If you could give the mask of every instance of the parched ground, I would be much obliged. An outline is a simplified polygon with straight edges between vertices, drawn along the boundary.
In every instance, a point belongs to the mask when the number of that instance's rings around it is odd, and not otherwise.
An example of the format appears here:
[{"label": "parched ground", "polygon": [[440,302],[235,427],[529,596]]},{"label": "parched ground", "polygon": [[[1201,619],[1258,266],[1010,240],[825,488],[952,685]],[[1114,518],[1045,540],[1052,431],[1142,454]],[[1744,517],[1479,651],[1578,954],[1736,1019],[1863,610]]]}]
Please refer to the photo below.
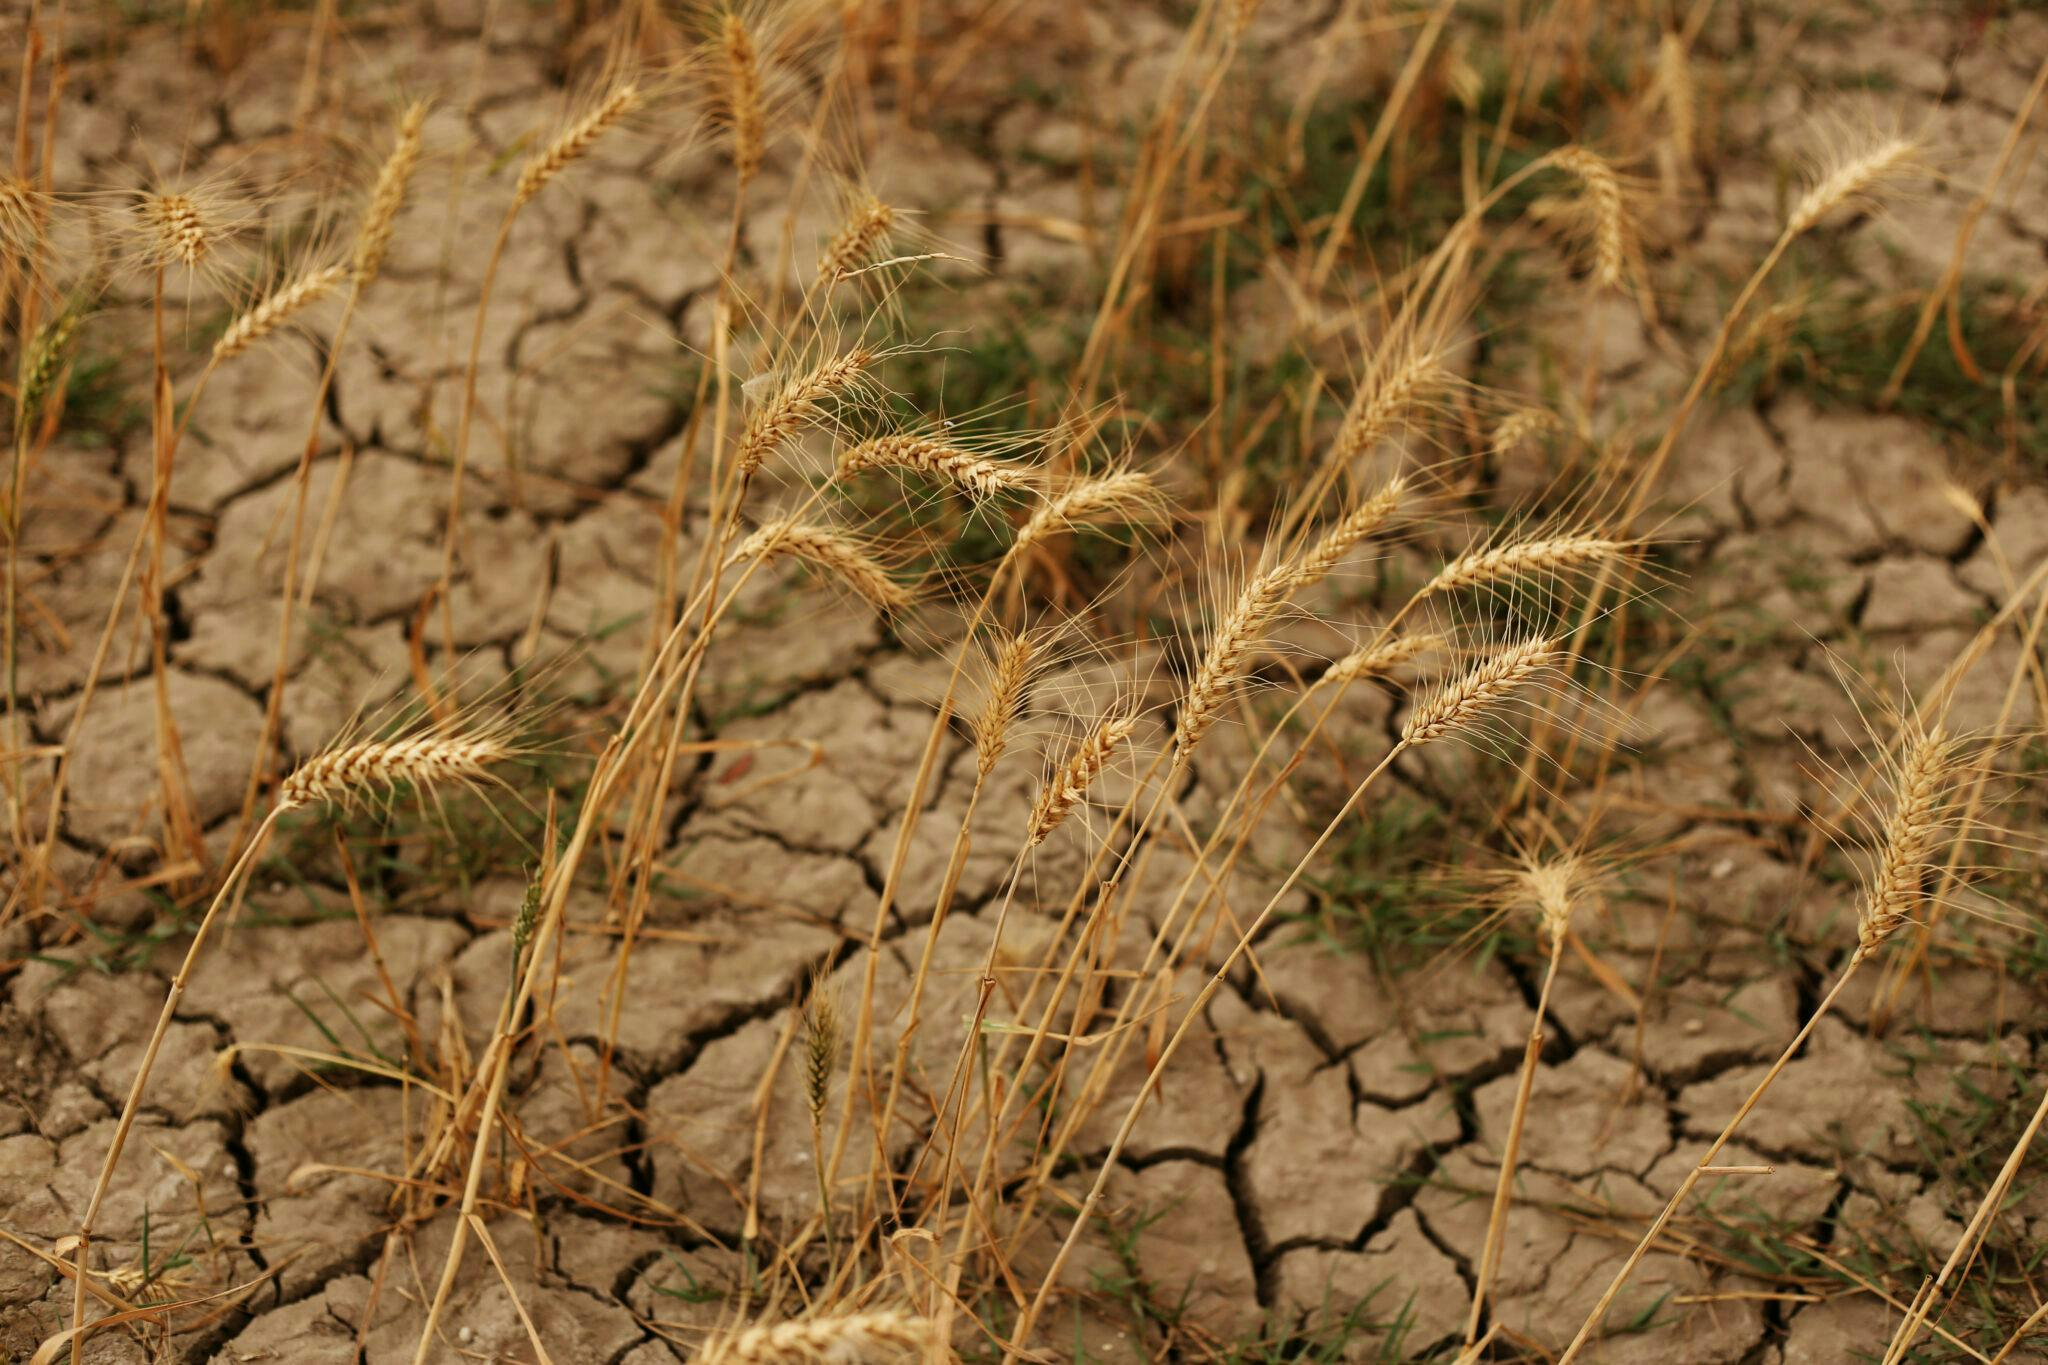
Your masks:
[{"label": "parched ground", "polygon": [[[1892,412],[1871,401],[1904,340],[1897,298],[1935,281],[2048,47],[2048,18],[2028,7],[1723,3],[1694,45],[1702,169],[1649,188],[1655,311],[1560,277],[1482,317],[1469,378],[1585,411],[1593,442],[1655,439],[1734,291],[1775,237],[1804,152],[1830,116],[1887,120],[1927,138],[1933,169],[1877,219],[1843,219],[1785,267],[1668,469],[1658,516],[1670,653],[1628,663],[1632,742],[1609,772],[1607,831],[1645,855],[1610,893],[1556,984],[1497,1295],[1498,1358],[1549,1359],[1570,1337],[1643,1225],[1813,1006],[1851,933],[1852,894],[1815,823],[1869,741],[1855,698],[1927,685],[2048,553],[2048,436],[2028,372],[2003,396],[1994,375],[2043,314],[2048,191],[2037,127],[1975,231],[1964,290],[1988,385],[1958,379],[1943,328]],[[816,1209],[806,1124],[785,1079],[757,1162],[755,1089],[784,1046],[806,975],[824,965],[853,996],[898,814],[926,734],[944,613],[892,630],[789,572],[752,591],[700,690],[702,738],[791,743],[722,750],[686,763],[612,1058],[599,1064],[614,943],[594,903],[564,941],[549,1043],[516,1068],[507,1103],[548,1174],[489,1233],[504,1276],[473,1249],[444,1318],[443,1360],[530,1358],[507,1278],[557,1362],[679,1359],[735,1306],[746,1217],[791,1224]],[[1417,971],[1389,915],[1476,809],[1457,764],[1412,764],[1217,997],[1121,1159],[1107,1208],[1039,1342],[1058,1359],[1423,1359],[1462,1331],[1542,961],[1527,938]],[[408,1360],[453,1224],[372,1173],[406,1170],[418,1138],[397,1085],[319,1070],[273,1048],[473,1059],[497,1018],[523,885],[518,864],[377,836],[366,821],[344,866],[318,824],[260,874],[237,926],[204,959],[172,1029],[99,1233],[112,1287],[156,1301],[268,1276],[252,1296],[178,1332],[99,1333],[88,1360]],[[1725,1157],[1774,1172],[1712,1181],[1619,1301],[1599,1361],[1800,1363],[1876,1359],[1903,1303],[1954,1243],[2038,1095],[2048,1020],[2048,937],[1984,931],[1960,919],[1886,1009],[1868,971]],[[482,409],[452,617],[459,644],[495,664],[580,649],[564,685],[591,704],[642,661],[662,533],[723,246],[724,161],[641,126],[608,143],[535,202],[511,239],[483,340]],[[403,683],[414,616],[440,569],[448,445],[482,258],[513,165],[565,104],[558,7],[505,2],[481,50],[474,6],[443,0],[412,15],[350,8],[314,91],[315,123],[374,166],[399,96],[434,92],[429,165],[340,365],[311,483],[322,558],[282,720],[289,752],[317,750],[373,688]],[[1125,190],[1118,178],[1187,18],[1173,5],[996,6],[927,44],[915,120],[877,110],[869,179],[942,242],[945,288],[905,298],[904,331],[945,334],[916,379],[961,406],[1023,392],[1071,358]],[[72,761],[55,912],[6,922],[0,1031],[0,1355],[23,1359],[69,1318],[70,1284],[39,1255],[73,1231],[183,941],[161,896],[147,643],[123,635]],[[199,816],[218,839],[235,821],[272,667],[284,538],[317,353],[294,336],[217,377],[188,434],[171,491],[170,686]],[[200,24],[78,22],[57,184],[127,186],[146,165],[202,173],[293,164],[305,32],[208,7]],[[90,327],[66,431],[28,480],[22,696],[36,743],[60,743],[150,487],[145,296],[119,284]],[[1282,124],[1308,72],[1323,72],[1309,143],[1370,126],[1399,60],[1354,5],[1268,2],[1253,22],[1219,125]],[[930,1022],[965,1016],[1036,767],[1001,769],[939,951]],[[2048,1208],[2036,1157],[1993,1234],[1995,1303],[1967,1295],[1921,1359],[1968,1358],[2037,1301]],[[956,734],[880,960],[882,1012],[902,1002],[974,757]],[[1958,695],[1957,726],[2040,721],[2009,631]],[[1231,905],[1246,914],[1318,828],[1315,788],[1273,818]],[[1234,343],[1277,355],[1295,325],[1288,294],[1251,276],[1227,301]],[[1513,507],[1571,469],[1570,441],[1490,462],[1475,501]],[[1206,751],[1184,805],[1197,824],[1232,787],[1235,723]],[[1074,1150],[1091,1173],[1143,1071],[1135,1054]],[[2040,876],[2024,868],[1987,888],[2009,915],[2039,911]],[[1491,21],[1457,19],[1444,51],[1484,72]],[[797,168],[785,145],[753,194],[782,203]],[[1359,702],[1357,735],[1394,723],[1392,693]],[[198,291],[173,324],[203,328],[219,305]],[[749,248],[772,258],[782,224],[763,213]],[[955,1040],[930,1038],[918,1055],[943,1077]],[[1046,854],[1078,868],[1085,829]]]}]

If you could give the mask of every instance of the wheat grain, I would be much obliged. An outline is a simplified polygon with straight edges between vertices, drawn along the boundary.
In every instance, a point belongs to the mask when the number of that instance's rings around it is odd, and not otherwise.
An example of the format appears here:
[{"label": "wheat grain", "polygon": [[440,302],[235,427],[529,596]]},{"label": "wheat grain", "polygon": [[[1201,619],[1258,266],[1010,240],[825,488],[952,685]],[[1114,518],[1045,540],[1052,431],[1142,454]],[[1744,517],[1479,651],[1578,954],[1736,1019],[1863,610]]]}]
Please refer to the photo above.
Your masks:
[{"label": "wheat grain", "polygon": [[1450,560],[1424,589],[1425,593],[1446,592],[1515,578],[1580,569],[1612,559],[1630,548],[1627,543],[1582,532],[1527,540],[1469,552]]},{"label": "wheat grain", "polygon": [[1402,665],[1447,647],[1448,642],[1439,634],[1422,633],[1398,637],[1390,641],[1356,650],[1332,663],[1323,676],[1323,682],[1347,683],[1361,678],[1386,675]]},{"label": "wheat grain", "polygon": [[864,1365],[868,1362],[899,1362],[928,1345],[933,1333],[929,1319],[887,1310],[790,1320],[773,1326],[753,1326],[708,1343],[698,1358],[702,1365]]},{"label": "wheat grain", "polygon": [[721,22],[720,51],[725,77],[725,98],[732,139],[732,154],[736,175],[742,188],[751,183],[765,155],[765,116],[762,78],[758,54],[752,34],[737,13],[728,11]]},{"label": "wheat grain", "polygon": [[896,434],[867,439],[845,450],[838,463],[838,475],[843,478],[870,469],[886,467],[910,469],[950,482],[977,499],[987,499],[1003,491],[1028,488],[1032,478],[1023,469],[936,438],[909,434]]},{"label": "wheat grain", "polygon": [[615,86],[589,110],[566,127],[549,146],[529,160],[522,170],[516,184],[513,205],[515,210],[531,201],[552,180],[571,165],[586,156],[601,136],[640,105],[642,97],[637,84],[627,82]]},{"label": "wheat grain", "polygon": [[1917,145],[1906,138],[1886,137],[1871,142],[1857,150],[1834,153],[1788,218],[1787,233],[1796,237],[1810,230],[1835,209],[1867,198],[1886,182],[1909,170]]},{"label": "wheat grain", "polygon": [[1503,648],[1418,701],[1403,726],[1400,740],[1410,746],[1436,741],[1467,727],[1506,700],[1514,691],[1557,666],[1563,655],[1555,640],[1533,638]]},{"label": "wheat grain", "polygon": [[1035,646],[1031,636],[1020,632],[1009,637],[995,650],[990,669],[985,702],[970,724],[976,749],[978,777],[985,779],[1000,760],[1008,745],[1009,732],[1021,708],[1032,668]]},{"label": "wheat grain", "polygon": [[880,255],[894,222],[896,212],[887,204],[871,194],[864,196],[841,228],[830,241],[819,262],[818,279],[829,284],[858,269]]},{"label": "wheat grain", "polygon": [[1946,803],[1956,774],[1955,747],[1938,724],[1910,739],[1896,778],[1893,811],[1858,914],[1858,956],[1868,956],[1909,919],[1923,897],[1923,885],[1946,824]]},{"label": "wheat grain", "polygon": [[1406,488],[1406,480],[1396,474],[1381,489],[1336,523],[1294,566],[1292,590],[1297,590],[1324,578],[1350,550],[1380,529],[1398,509]]},{"label": "wheat grain", "polygon": [[857,346],[790,380],[756,411],[741,434],[734,459],[742,477],[750,477],[787,438],[816,417],[822,404],[857,387],[877,356],[863,346]]},{"label": "wheat grain", "polygon": [[1136,716],[1121,711],[1105,717],[1049,776],[1033,804],[1027,828],[1026,849],[1035,848],[1059,826],[1102,773],[1135,730]]},{"label": "wheat grain", "polygon": [[400,121],[397,138],[380,170],[363,216],[353,250],[353,274],[357,288],[366,288],[379,273],[393,236],[395,223],[420,155],[423,127],[429,106],[426,101],[416,101],[408,107]]},{"label": "wheat grain", "polygon": [[1279,615],[1296,580],[1295,566],[1283,565],[1253,576],[1241,591],[1235,604],[1219,625],[1189,687],[1178,716],[1174,740],[1177,760],[1185,761],[1220,714],[1227,692],[1245,671],[1265,631]]},{"label": "wheat grain", "polygon": [[1058,530],[1075,528],[1087,524],[1117,521],[1133,525],[1150,525],[1163,519],[1163,497],[1156,483],[1147,474],[1123,469],[1091,480],[1081,480],[1042,504],[1020,531],[1010,553],[1018,555]]},{"label": "wheat grain", "polygon": [[218,340],[211,354],[215,364],[239,354],[274,332],[292,317],[313,305],[349,277],[349,269],[339,266],[324,266],[308,270],[283,285],[234,320]]},{"label": "wheat grain", "polygon": [[728,565],[759,557],[785,556],[798,559],[829,572],[879,611],[894,612],[908,608],[915,601],[911,591],[895,579],[852,538],[831,528],[784,519],[761,527],[732,551]]},{"label": "wheat grain", "polygon": [[349,809],[370,794],[390,794],[403,784],[425,789],[446,784],[472,784],[489,777],[489,768],[511,756],[503,741],[491,735],[456,736],[423,735],[393,740],[361,742],[329,750],[303,763],[280,787],[278,807],[281,812],[328,802]]},{"label": "wheat grain", "polygon": [[1579,180],[1590,202],[1594,220],[1594,282],[1603,288],[1621,288],[1632,251],[1633,233],[1621,179],[1609,161],[1583,147],[1567,146],[1551,154],[1551,163]]}]

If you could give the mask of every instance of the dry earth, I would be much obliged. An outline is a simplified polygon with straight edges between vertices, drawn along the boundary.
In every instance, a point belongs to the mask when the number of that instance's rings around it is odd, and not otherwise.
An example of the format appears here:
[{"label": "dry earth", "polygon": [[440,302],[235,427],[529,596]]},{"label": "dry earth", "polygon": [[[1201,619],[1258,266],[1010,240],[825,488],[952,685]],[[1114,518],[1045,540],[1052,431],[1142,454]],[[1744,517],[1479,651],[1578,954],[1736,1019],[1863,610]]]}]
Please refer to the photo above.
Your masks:
[{"label": "dry earth", "polygon": [[[1558,984],[1497,1307],[1517,1337],[1556,1350],[1576,1327],[1640,1225],[1807,1011],[1845,931],[1846,895],[1802,867],[1821,762],[1851,768],[1864,735],[1836,667],[1923,685],[2048,548],[2048,493],[2038,469],[1911,418],[1843,408],[1790,386],[1704,408],[1664,490],[1677,569],[1662,599],[1703,633],[1684,672],[1645,694],[1613,783],[1632,839],[1680,839],[1589,932],[1626,980],[1651,983],[1643,1020],[1576,959]],[[532,1222],[497,1220],[494,1245],[557,1360],[646,1364],[676,1355],[729,1305],[737,1267],[704,1236],[603,1215],[637,1190],[730,1238],[753,1161],[751,1098],[808,969],[829,961],[850,981],[905,780],[925,734],[933,622],[905,643],[788,574],[716,655],[703,720],[720,737],[816,740],[824,762],[782,782],[709,760],[678,788],[669,861],[689,890],[656,902],[608,1086],[631,1117],[590,1128],[608,939],[571,935],[554,1012],[562,1038],[515,1078],[513,1104],[527,1135],[588,1156],[585,1173],[535,1193]],[[1117,1361],[1328,1328],[1355,1313],[1345,1359],[1418,1357],[1461,1330],[1538,968],[1511,957],[1383,983],[1367,955],[1333,948],[1305,896],[1176,1064],[1112,1186],[1114,1234],[1093,1240],[1045,1342],[1062,1358]],[[157,1347],[176,1360],[321,1362],[407,1359],[450,1229],[443,1218],[390,1241],[392,1192],[359,1172],[403,1165],[399,1091],[245,1050],[225,1086],[204,1084],[209,1058],[229,1043],[401,1048],[330,847],[313,831],[294,880],[268,873],[184,1001],[102,1236],[182,1261],[153,1292],[195,1292],[274,1272],[248,1303]],[[719,162],[639,133],[605,147],[515,234],[485,343],[485,429],[453,620],[487,658],[596,638],[578,687],[635,666],[686,393],[676,343],[704,336],[718,243],[688,205],[721,194]],[[1983,1159],[1963,1169],[1929,1131],[2038,1088],[2048,997],[2038,976],[1952,963],[1875,1037],[1866,994],[1820,1032],[1733,1156],[1777,1168],[1706,1193],[1699,1256],[1653,1255],[1621,1301],[1603,1362],[1838,1362],[1879,1350],[1897,1311],[1838,1277],[1815,1294],[1764,1267],[1797,1243],[1853,1268],[1937,1261],[1980,1195]],[[320,746],[378,678],[403,678],[407,622],[438,569],[446,433],[490,195],[446,196],[456,147],[483,176],[561,103],[553,10],[507,3],[483,55],[473,5],[436,0],[421,23],[351,22],[320,94],[363,142],[380,146],[395,91],[447,91],[427,130],[442,156],[356,329],[323,430],[313,506],[346,470],[284,723],[294,752]],[[1721,157],[1668,216],[1655,268],[1668,308],[1654,326],[1629,302],[1550,290],[1490,359],[1493,376],[1594,362],[1601,411],[1654,426],[1688,379],[1703,329],[1775,233],[1800,134],[1845,99],[1928,131],[1943,173],[1884,218],[1839,232],[1842,268],[1875,291],[1923,285],[1945,266],[1955,225],[2048,48],[2048,17],[2031,10],[1984,23],[1934,5],[1829,20],[1732,0],[1717,7],[1698,46]],[[149,872],[153,820],[134,775],[152,734],[146,660],[124,658],[76,757],[63,867],[104,937],[64,944],[61,921],[12,928],[0,1021],[0,1225],[41,1247],[72,1230],[179,945],[152,937],[155,903],[121,879]],[[1013,16],[1013,37],[936,89],[915,133],[883,120],[874,183],[984,269],[952,272],[963,349],[1021,296],[1092,269],[1091,246],[1066,226],[1112,223],[1119,187],[1078,177],[1083,87],[1100,128],[1138,119],[1178,30],[1158,6],[1088,3]],[[270,667],[279,543],[315,353],[301,338],[221,377],[173,486],[172,692],[202,816],[217,830],[236,808]],[[59,183],[125,184],[146,161],[202,169],[284,156],[302,38],[278,27],[224,73],[146,23],[81,37]],[[35,734],[58,740],[148,482],[147,426],[111,422],[46,465],[28,516],[38,643],[23,665]],[[362,851],[382,957],[426,1037],[480,1045],[496,1012],[521,885],[505,875],[463,885],[399,845]],[[2037,164],[1980,225],[1972,269],[2032,285],[2048,270],[2048,181]],[[444,1359],[527,1359],[527,1341],[490,1262],[472,1255],[447,1316]],[[24,1357],[68,1316],[69,1285],[20,1245],[0,1246],[0,1355]],[[942,1020],[964,1009],[1005,857],[971,860],[941,954]],[[1277,90],[1321,49],[1336,6],[1273,2],[1253,27],[1246,70]],[[814,1207],[795,1094],[763,1158],[761,1208],[781,1221]],[[2009,643],[1960,700],[1966,724],[1994,719],[2013,657]],[[1441,802],[1457,771],[1416,765],[1398,788],[1414,809]],[[1033,782],[1019,764],[984,818],[1015,829]],[[901,997],[914,937],[883,948],[882,1001]],[[959,806],[973,764],[956,739],[935,807]],[[144,1341],[103,1332],[88,1360],[147,1360]],[[1233,305],[1250,337],[1279,303],[1251,287]],[[1284,866],[1307,836],[1283,819],[1260,866]],[[2011,1216],[2048,1245],[2048,1200],[2037,1190]],[[1950,474],[1982,501],[1989,539],[1943,490]],[[1532,461],[1493,490],[1509,502],[1549,477]],[[1201,773],[1193,806],[1230,781]]]}]

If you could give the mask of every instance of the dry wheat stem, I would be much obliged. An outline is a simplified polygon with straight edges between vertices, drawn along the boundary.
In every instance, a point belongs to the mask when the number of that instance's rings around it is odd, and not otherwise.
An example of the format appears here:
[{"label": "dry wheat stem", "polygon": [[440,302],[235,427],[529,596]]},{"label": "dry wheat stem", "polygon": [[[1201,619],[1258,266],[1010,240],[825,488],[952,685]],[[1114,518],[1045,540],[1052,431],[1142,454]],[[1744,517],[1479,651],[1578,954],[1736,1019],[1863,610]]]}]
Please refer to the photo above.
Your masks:
[{"label": "dry wheat stem", "polygon": [[702,1365],[862,1365],[868,1362],[898,1361],[929,1343],[932,1335],[930,1321],[907,1313],[887,1310],[796,1319],[771,1326],[753,1326],[707,1344],[698,1358]]},{"label": "dry wheat stem", "polygon": [[742,433],[735,453],[735,470],[742,482],[751,477],[785,440],[817,417],[822,405],[855,389],[877,357],[867,347],[857,346],[788,381],[757,411]]},{"label": "dry wheat stem", "polygon": [[1524,685],[1556,669],[1564,654],[1555,639],[1534,638],[1504,647],[1416,702],[1400,733],[1404,744],[1417,745],[1442,739],[1475,723]]},{"label": "dry wheat stem", "polygon": [[756,530],[732,552],[727,565],[754,559],[784,556],[801,560],[826,571],[880,611],[893,612],[908,609],[914,599],[910,590],[896,580],[852,538],[829,527],[781,519]]},{"label": "dry wheat stem", "polygon": [[237,355],[266,338],[297,314],[314,305],[350,276],[349,269],[338,265],[311,268],[281,286],[234,320],[218,340],[213,350],[211,360],[215,364]]},{"label": "dry wheat stem", "polygon": [[523,168],[516,184],[513,205],[515,211],[529,202],[557,175],[588,154],[600,137],[640,105],[642,98],[637,85],[627,82],[615,87],[590,109],[561,132],[552,143],[529,160]]},{"label": "dry wheat stem", "polygon": [[379,273],[393,236],[395,222],[418,162],[424,123],[430,105],[425,101],[416,101],[408,107],[401,119],[396,140],[380,170],[363,216],[354,247],[352,267],[357,288],[366,288]]},{"label": "dry wheat stem", "polygon": [[1105,770],[1136,728],[1136,716],[1121,712],[1106,716],[1080,744],[1055,768],[1035,799],[1027,825],[1026,849],[1036,848],[1059,826]]},{"label": "dry wheat stem", "polygon": [[1680,163],[1689,163],[1693,157],[1696,141],[1696,99],[1685,40],[1680,33],[1667,32],[1660,42],[1657,80],[1674,150]]},{"label": "dry wheat stem", "polygon": [[907,434],[897,434],[867,439],[847,449],[838,460],[837,473],[842,478],[873,468],[906,468],[950,482],[976,499],[987,499],[1003,491],[1029,488],[1031,481],[1028,471],[936,438]]},{"label": "dry wheat stem", "polygon": [[1874,141],[1861,150],[1836,157],[1831,168],[1824,172],[1795,206],[1788,219],[1786,232],[1796,237],[1816,227],[1832,210],[1864,197],[1909,166],[1917,145],[1905,138],[1888,137]]}]

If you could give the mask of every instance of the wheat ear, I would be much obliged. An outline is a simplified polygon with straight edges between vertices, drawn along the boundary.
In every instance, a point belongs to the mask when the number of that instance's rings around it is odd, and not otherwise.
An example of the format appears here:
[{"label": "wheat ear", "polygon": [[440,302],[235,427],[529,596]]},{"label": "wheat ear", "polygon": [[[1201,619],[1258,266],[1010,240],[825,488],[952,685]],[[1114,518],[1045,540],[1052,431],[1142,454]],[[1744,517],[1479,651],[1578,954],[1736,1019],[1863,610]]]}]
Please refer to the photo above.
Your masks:
[{"label": "wheat ear", "polygon": [[1043,785],[1033,805],[1028,824],[1026,849],[1040,845],[1065,819],[1135,731],[1136,718],[1126,712],[1109,715],[1063,760]]},{"label": "wheat ear", "polygon": [[403,784],[424,788],[452,783],[471,784],[488,777],[488,770],[511,755],[504,742],[489,736],[450,737],[423,735],[396,740],[363,742],[331,749],[305,762],[286,779],[279,790],[278,812],[329,802],[349,809],[370,794],[389,794]]},{"label": "wheat ear", "polygon": [[161,262],[182,264],[188,269],[197,268],[212,247],[212,233],[194,198],[184,194],[151,194],[143,195],[143,215],[154,235],[156,256]]},{"label": "wheat ear", "polygon": [[865,196],[829,243],[819,262],[817,279],[828,284],[858,269],[880,254],[880,250],[886,243],[895,218],[895,209],[869,193]]},{"label": "wheat ear", "polygon": [[1837,155],[1796,205],[1788,219],[1787,232],[1795,237],[1812,229],[1835,208],[1868,196],[1887,180],[1903,172],[1911,162],[1917,144],[1907,139],[1893,137],[1876,140],[1858,151]]},{"label": "wheat ear", "polygon": [[350,276],[349,268],[336,265],[307,270],[283,285],[236,318],[217,341],[212,354],[213,363],[218,363],[241,353],[273,333],[298,313],[314,305]]},{"label": "wheat ear", "polygon": [[1897,775],[1893,812],[1885,828],[1885,838],[1858,913],[1858,957],[1870,955],[1908,920],[1923,897],[1924,882],[1946,826],[1946,806],[1957,771],[1954,746],[1937,724],[1911,741]]},{"label": "wheat ear", "polygon": [[1403,744],[1417,745],[1441,739],[1467,727],[1504,702],[1517,689],[1557,667],[1564,653],[1555,640],[1535,638],[1507,646],[1416,702],[1400,733]]},{"label": "wheat ear", "polygon": [[1587,534],[1567,534],[1523,541],[1465,553],[1448,562],[1424,589],[1425,593],[1446,592],[1511,579],[1584,568],[1609,561],[1629,549],[1628,542]]},{"label": "wheat ear", "polygon": [[1219,716],[1229,689],[1245,671],[1266,629],[1277,619],[1296,580],[1294,565],[1282,565],[1254,576],[1241,591],[1235,604],[1219,625],[1181,704],[1174,739],[1177,759],[1184,762]]},{"label": "wheat ear", "polygon": [[564,129],[553,142],[526,163],[517,181],[514,197],[514,209],[529,203],[555,177],[588,154],[600,137],[640,105],[642,97],[636,84],[627,82],[616,86],[590,109]]},{"label": "wheat ear", "polygon": [[1323,675],[1322,681],[1344,683],[1367,677],[1384,676],[1402,665],[1445,648],[1448,642],[1441,636],[1430,632],[1397,637],[1390,641],[1359,649],[1333,662]]},{"label": "wheat ear", "polygon": [[419,159],[424,124],[430,105],[424,100],[411,103],[400,120],[397,138],[378,175],[363,216],[354,247],[353,270],[356,287],[366,289],[380,271],[394,233],[394,225]]},{"label": "wheat ear", "polygon": [[1336,440],[1336,456],[1342,462],[1367,454],[1388,435],[1406,412],[1423,403],[1445,384],[1447,375],[1440,356],[1435,351],[1410,346],[1401,357],[1356,396],[1341,425]]},{"label": "wheat ear", "polygon": [[1007,747],[1010,729],[1020,711],[1032,668],[1035,646],[1030,635],[1018,633],[1011,636],[995,651],[990,671],[986,701],[971,723],[971,730],[977,753],[977,775],[984,780],[1000,760]]},{"label": "wheat ear", "polygon": [[977,499],[987,499],[1002,491],[1028,488],[1032,479],[1025,470],[939,439],[907,434],[895,434],[863,440],[842,453],[837,467],[840,478],[867,470],[885,467],[910,469],[950,482]]},{"label": "wheat ear", "polygon": [[859,1365],[865,1362],[901,1361],[928,1344],[932,1334],[930,1320],[899,1312],[878,1311],[865,1313],[797,1319],[775,1325],[751,1327],[707,1344],[699,1358],[704,1365]]},{"label": "wheat ear", "polygon": [[727,112],[731,122],[732,154],[737,177],[742,188],[751,182],[760,167],[765,154],[765,119],[763,89],[758,53],[752,35],[737,13],[728,11],[721,22],[720,51],[725,75]]},{"label": "wheat ear", "polygon": [[1496,453],[1512,453],[1535,436],[1560,430],[1563,424],[1555,414],[1545,408],[1532,406],[1517,410],[1506,417],[1494,428],[1490,440],[1491,447]]},{"label": "wheat ear", "polygon": [[734,549],[727,565],[762,556],[785,556],[809,563],[834,575],[856,594],[884,613],[906,610],[914,602],[912,591],[897,581],[852,538],[832,528],[785,519],[761,527]]},{"label": "wheat ear", "polygon": [[1633,229],[1628,215],[1622,181],[1611,162],[1583,147],[1567,146],[1551,154],[1551,163],[1576,178],[1585,191],[1594,217],[1595,260],[1593,278],[1600,287],[1621,288],[1632,249]]},{"label": "wheat ear", "polygon": [[1406,489],[1406,480],[1397,474],[1378,491],[1331,527],[1295,565],[1293,588],[1297,590],[1325,577],[1349,551],[1383,527],[1398,509]]},{"label": "wheat ear", "polygon": [[876,359],[875,353],[858,345],[843,354],[828,359],[815,368],[790,380],[756,412],[740,436],[735,458],[741,476],[751,476],[786,439],[815,417],[824,403],[853,389]]},{"label": "wheat ear", "polygon": [[1119,521],[1134,525],[1152,525],[1163,518],[1163,498],[1157,485],[1147,474],[1125,470],[1078,482],[1043,503],[1021,529],[1009,553],[1018,555],[1057,531],[1087,524]]}]

